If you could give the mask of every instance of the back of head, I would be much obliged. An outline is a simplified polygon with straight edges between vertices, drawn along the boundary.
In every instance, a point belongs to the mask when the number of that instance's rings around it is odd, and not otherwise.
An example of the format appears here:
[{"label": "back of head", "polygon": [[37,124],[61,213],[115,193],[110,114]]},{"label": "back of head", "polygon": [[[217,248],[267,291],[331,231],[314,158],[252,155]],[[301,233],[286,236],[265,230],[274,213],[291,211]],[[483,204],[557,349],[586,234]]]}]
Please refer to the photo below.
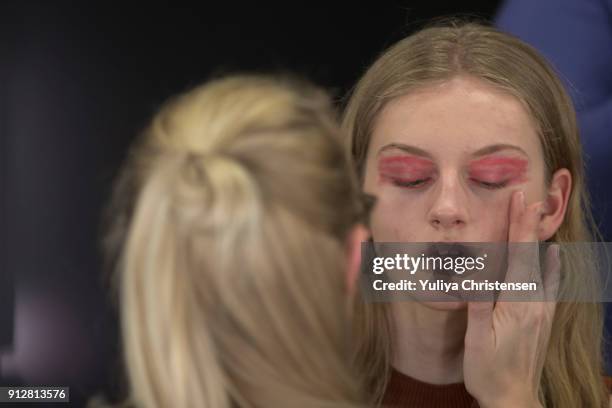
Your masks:
[{"label": "back of head", "polygon": [[358,400],[359,389],[350,373],[345,289],[343,240],[360,215],[357,184],[351,176],[333,109],[325,93],[304,83],[256,76],[237,76],[213,81],[172,99],[160,110],[133,149],[117,184],[112,209],[114,221],[107,236],[108,249],[117,256],[123,334],[132,403],[145,407],[208,407],[341,406]]}]

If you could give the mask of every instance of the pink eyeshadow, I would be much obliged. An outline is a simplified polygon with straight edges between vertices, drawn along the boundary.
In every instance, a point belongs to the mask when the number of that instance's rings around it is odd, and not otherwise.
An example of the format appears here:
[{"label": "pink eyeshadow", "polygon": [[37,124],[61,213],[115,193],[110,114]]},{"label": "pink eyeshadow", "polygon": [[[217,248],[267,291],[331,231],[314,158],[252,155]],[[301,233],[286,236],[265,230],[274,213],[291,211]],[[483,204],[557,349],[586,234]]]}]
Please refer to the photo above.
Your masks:
[{"label": "pink eyeshadow", "polygon": [[379,160],[378,166],[379,174],[383,177],[393,177],[397,178],[404,177],[408,177],[416,179],[425,178],[429,176],[434,166],[430,160],[412,156],[392,156],[388,157],[384,157]]},{"label": "pink eyeshadow", "polygon": [[526,181],[526,172],[528,163],[526,159],[503,157],[487,157],[473,162],[470,166],[470,177],[475,178],[481,181],[494,183],[506,181],[513,184]]}]

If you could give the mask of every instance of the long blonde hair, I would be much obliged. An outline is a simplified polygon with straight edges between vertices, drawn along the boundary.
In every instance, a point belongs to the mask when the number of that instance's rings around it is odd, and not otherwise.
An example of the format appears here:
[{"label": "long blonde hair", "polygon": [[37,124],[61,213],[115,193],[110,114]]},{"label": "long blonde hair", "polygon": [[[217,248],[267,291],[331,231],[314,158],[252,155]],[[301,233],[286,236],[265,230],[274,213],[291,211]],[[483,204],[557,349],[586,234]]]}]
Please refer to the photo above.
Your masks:
[{"label": "long blonde hair", "polygon": [[130,388],[129,403],[139,407],[341,407],[358,405],[363,391],[350,365],[350,310],[345,293],[345,238],[362,214],[357,185],[343,146],[337,118],[325,92],[299,81],[259,76],[234,76],[205,84],[168,101],[133,148],[116,186],[111,211],[114,219],[106,239],[108,256],[117,258],[123,342]]},{"label": "long blonde hair", "polygon": [[[384,52],[364,74],[352,92],[344,114],[343,126],[350,136],[350,150],[358,176],[363,180],[366,155],[376,117],[390,101],[417,88],[447,81],[458,75],[465,75],[480,79],[517,97],[536,122],[546,165],[546,182],[550,182],[553,172],[560,168],[567,168],[571,172],[573,185],[565,218],[559,229],[549,241],[562,243],[594,241],[594,236],[601,237],[593,221],[586,187],[581,147],[572,103],[552,68],[533,48],[513,37],[481,24],[453,21],[424,29],[400,41]],[[604,388],[601,349],[603,324],[601,305],[595,302],[564,302],[557,305],[539,396],[546,406],[557,408],[592,407],[607,406],[608,397]],[[360,337],[362,342],[359,363],[370,376],[371,392],[375,401],[381,400],[388,378],[392,348],[390,343],[392,326],[386,304],[371,304],[360,307],[361,322]],[[592,289],[595,284],[595,277],[583,275],[581,271],[594,270],[591,254],[566,246],[563,260],[563,280],[560,299],[584,299],[580,293]]]}]

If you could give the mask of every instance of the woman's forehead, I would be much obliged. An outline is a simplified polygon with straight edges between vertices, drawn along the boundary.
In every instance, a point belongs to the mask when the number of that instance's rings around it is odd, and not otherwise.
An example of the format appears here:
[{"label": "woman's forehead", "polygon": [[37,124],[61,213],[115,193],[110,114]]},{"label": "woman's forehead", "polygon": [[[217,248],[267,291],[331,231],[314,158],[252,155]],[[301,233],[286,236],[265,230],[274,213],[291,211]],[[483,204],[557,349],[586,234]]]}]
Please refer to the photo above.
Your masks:
[{"label": "woman's forehead", "polygon": [[445,83],[422,88],[391,100],[380,113],[375,122],[370,147],[377,151],[387,145],[395,143],[413,146],[431,153],[433,155],[442,151],[467,154],[492,145],[502,144],[513,145],[525,151],[527,155],[537,157],[540,147],[536,129],[530,116],[517,98],[479,80],[470,78],[457,78]]}]

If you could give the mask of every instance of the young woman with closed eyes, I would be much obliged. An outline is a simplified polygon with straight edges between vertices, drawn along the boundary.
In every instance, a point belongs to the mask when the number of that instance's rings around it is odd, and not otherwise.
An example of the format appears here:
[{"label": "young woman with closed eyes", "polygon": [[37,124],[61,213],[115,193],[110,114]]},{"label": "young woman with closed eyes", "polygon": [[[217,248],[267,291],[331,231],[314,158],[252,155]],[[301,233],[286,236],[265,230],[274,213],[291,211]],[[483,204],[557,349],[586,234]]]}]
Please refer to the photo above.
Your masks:
[{"label": "young woman with closed eyes", "polygon": [[[535,50],[517,39],[486,26],[470,23],[454,23],[424,29],[392,46],[377,59],[358,82],[348,101],[343,124],[349,134],[352,157],[364,191],[378,198],[371,220],[372,239],[376,242],[555,242],[593,241],[597,230],[592,220],[584,178],[582,152],[571,102],[551,67]],[[602,376],[602,314],[600,304],[569,302],[500,303],[472,302],[410,302],[362,304],[361,352],[358,358],[364,373],[369,374],[372,400],[394,406],[445,407],[498,406],[567,408],[608,406],[608,397]],[[595,285],[586,274],[581,274],[582,266],[591,264],[590,254],[572,252],[570,246],[560,259],[562,276],[558,289],[560,298],[571,299],[573,290]]]}]

